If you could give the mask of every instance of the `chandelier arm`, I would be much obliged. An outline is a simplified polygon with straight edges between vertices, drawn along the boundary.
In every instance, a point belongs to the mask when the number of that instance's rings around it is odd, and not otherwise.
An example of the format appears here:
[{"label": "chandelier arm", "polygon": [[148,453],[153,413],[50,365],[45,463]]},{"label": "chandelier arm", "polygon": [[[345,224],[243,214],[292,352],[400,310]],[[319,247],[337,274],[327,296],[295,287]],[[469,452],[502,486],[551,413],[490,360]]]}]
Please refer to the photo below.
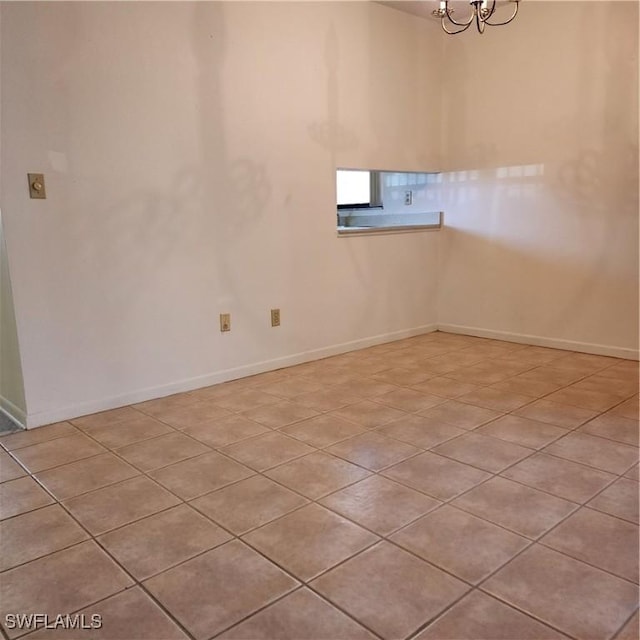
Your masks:
[{"label": "chandelier arm", "polygon": [[[449,9],[447,4],[446,13],[446,18],[453,24],[457,26],[464,27],[468,27],[473,21],[476,13],[472,13],[472,14],[467,22],[458,22],[452,18],[451,14],[451,10]],[[458,33],[458,31],[452,32],[446,32],[449,33]],[[444,24],[444,15],[442,19]]]},{"label": "chandelier arm", "polygon": [[455,31],[451,31],[447,29],[443,16],[442,21],[442,28],[446,33],[450,35],[454,35],[465,31],[471,26],[472,22],[472,21],[469,22],[462,28]]},{"label": "chandelier arm", "polygon": [[484,33],[485,27],[485,21],[480,17],[479,13],[476,13],[476,25],[477,29],[480,34]]},{"label": "chandelier arm", "polygon": [[484,20],[486,23],[486,20],[492,17],[496,9],[496,0],[493,0],[491,7],[489,11],[485,17]]},{"label": "chandelier arm", "polygon": [[519,8],[519,0],[511,0],[516,3],[515,4],[515,9],[512,14],[510,18],[503,22],[499,22],[495,23],[485,20],[486,24],[490,26],[502,26],[507,24],[514,20],[518,12]]}]

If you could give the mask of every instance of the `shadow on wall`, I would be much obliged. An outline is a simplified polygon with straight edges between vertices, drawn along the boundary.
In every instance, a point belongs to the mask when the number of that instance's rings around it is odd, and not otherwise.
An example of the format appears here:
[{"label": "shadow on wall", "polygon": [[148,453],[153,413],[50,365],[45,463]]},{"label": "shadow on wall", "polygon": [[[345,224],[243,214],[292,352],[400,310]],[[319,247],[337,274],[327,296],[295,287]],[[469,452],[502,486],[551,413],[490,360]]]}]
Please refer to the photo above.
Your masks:
[{"label": "shadow on wall", "polygon": [[[167,345],[191,333],[194,322],[214,321],[210,310],[194,292],[203,290],[204,286],[190,286],[192,281],[205,282],[207,291],[236,292],[237,273],[234,269],[234,247],[263,214],[272,192],[265,166],[248,157],[230,157],[225,132],[224,70],[226,45],[225,12],[230,9],[220,2],[197,2],[178,10],[177,19],[189,18],[191,37],[175,41],[176,67],[166,77],[175,77],[177,71],[183,70],[177,86],[168,86],[161,70],[145,78],[146,90],[139,98],[129,90],[116,97],[121,109],[127,112],[113,138],[126,139],[126,125],[140,137],[129,137],[125,158],[114,159],[124,151],[96,128],[94,145],[100,148],[106,163],[113,154],[115,170],[99,177],[74,168],[82,183],[67,190],[65,208],[70,211],[92,211],[90,216],[74,216],[75,229],[69,229],[70,252],[77,254],[74,261],[78,268],[73,277],[80,289],[92,288],[101,292],[100,310],[113,320],[107,325],[100,323],[100,334],[78,336],[79,342],[105,341],[112,345],[113,360],[100,364],[100,375],[116,380],[125,373],[131,377],[148,366],[137,333],[146,331],[144,306],[162,300],[155,313],[164,315],[178,312],[170,307],[182,308],[181,321],[172,323],[176,335],[167,335]],[[100,73],[113,74],[103,86],[118,86],[117,72],[100,68],[88,90],[101,97]],[[129,66],[127,78],[135,77],[142,84],[147,60]],[[75,310],[84,318],[83,326],[91,326],[96,309],[85,306]],[[143,12],[151,9],[143,5],[134,9],[134,35],[144,22]],[[148,104],[143,102],[150,94],[166,104],[156,112],[148,113]],[[183,117],[192,109],[194,120],[181,123],[182,130],[169,117],[172,112]],[[161,37],[176,37],[177,29],[166,34],[149,35],[149,48]],[[157,130],[166,130],[166,138],[156,144]],[[131,176],[140,174],[142,187],[136,188]],[[128,6],[111,18],[126,17]],[[110,193],[116,197],[96,198],[95,193]],[[206,371],[223,367],[209,361]],[[176,159],[171,156],[171,144],[178,147]],[[163,173],[156,175],[150,168],[158,165]],[[189,149],[192,136],[197,156]],[[193,158],[193,164],[184,164],[182,158]],[[229,304],[229,300],[214,300],[219,305]],[[237,310],[250,315],[255,309]],[[232,302],[242,308],[242,298]],[[65,98],[73,103],[72,93]]]},{"label": "shadow on wall", "polygon": [[359,147],[359,141],[357,135],[346,127],[340,121],[340,103],[338,75],[340,60],[340,44],[334,21],[332,20],[325,36],[324,55],[324,65],[326,72],[327,117],[324,121],[310,123],[308,127],[308,133],[311,140],[330,153],[331,164],[330,168],[333,175],[337,164],[337,152],[353,149]]}]

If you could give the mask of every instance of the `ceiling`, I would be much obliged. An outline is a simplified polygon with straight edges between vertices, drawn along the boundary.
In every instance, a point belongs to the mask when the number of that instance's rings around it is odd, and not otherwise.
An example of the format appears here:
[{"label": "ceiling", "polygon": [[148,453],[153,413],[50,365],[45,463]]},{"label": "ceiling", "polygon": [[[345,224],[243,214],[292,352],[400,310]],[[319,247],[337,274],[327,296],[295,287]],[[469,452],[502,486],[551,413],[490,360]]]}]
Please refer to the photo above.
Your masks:
[{"label": "ceiling", "polygon": [[380,1],[379,3],[401,11],[422,17],[432,18],[431,13],[438,6],[438,2],[434,0],[404,1],[406,0],[393,0],[389,1]]},{"label": "ceiling", "polygon": [[[438,8],[439,4],[438,0],[422,0],[416,1],[394,0],[384,1],[380,0],[379,3],[407,13],[436,21],[439,20],[431,15],[434,9]],[[469,0],[450,0],[450,7],[456,11],[456,16],[468,16],[470,13]],[[500,0],[496,3],[499,8],[508,3]]]}]

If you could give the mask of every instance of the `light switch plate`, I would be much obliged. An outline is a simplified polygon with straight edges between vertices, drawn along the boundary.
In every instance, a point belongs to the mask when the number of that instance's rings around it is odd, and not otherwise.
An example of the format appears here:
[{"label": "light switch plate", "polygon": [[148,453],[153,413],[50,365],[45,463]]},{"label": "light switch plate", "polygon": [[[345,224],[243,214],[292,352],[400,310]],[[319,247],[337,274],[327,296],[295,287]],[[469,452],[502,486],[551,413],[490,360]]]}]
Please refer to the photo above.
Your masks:
[{"label": "light switch plate", "polygon": [[31,199],[46,199],[46,192],[44,178],[44,174],[38,173],[28,173],[29,194]]}]

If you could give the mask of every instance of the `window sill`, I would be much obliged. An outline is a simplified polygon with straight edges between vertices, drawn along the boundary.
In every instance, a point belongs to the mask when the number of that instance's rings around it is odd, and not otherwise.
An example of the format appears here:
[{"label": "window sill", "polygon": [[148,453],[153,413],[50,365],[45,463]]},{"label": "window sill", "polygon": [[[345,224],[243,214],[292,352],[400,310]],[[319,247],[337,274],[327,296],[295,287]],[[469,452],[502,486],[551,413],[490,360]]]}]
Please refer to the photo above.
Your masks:
[{"label": "window sill", "polygon": [[[380,220],[379,224],[362,224],[358,225],[355,216],[349,221],[351,224],[337,226],[338,236],[341,236],[399,233],[440,230],[443,225],[443,212],[436,212],[429,214],[419,214],[414,217],[430,216],[433,220],[435,218],[438,222],[423,222],[419,223],[412,221],[408,225],[406,219],[397,224],[389,223],[394,219],[392,215],[385,216],[385,221]],[[371,222],[370,218],[367,222]]]}]

